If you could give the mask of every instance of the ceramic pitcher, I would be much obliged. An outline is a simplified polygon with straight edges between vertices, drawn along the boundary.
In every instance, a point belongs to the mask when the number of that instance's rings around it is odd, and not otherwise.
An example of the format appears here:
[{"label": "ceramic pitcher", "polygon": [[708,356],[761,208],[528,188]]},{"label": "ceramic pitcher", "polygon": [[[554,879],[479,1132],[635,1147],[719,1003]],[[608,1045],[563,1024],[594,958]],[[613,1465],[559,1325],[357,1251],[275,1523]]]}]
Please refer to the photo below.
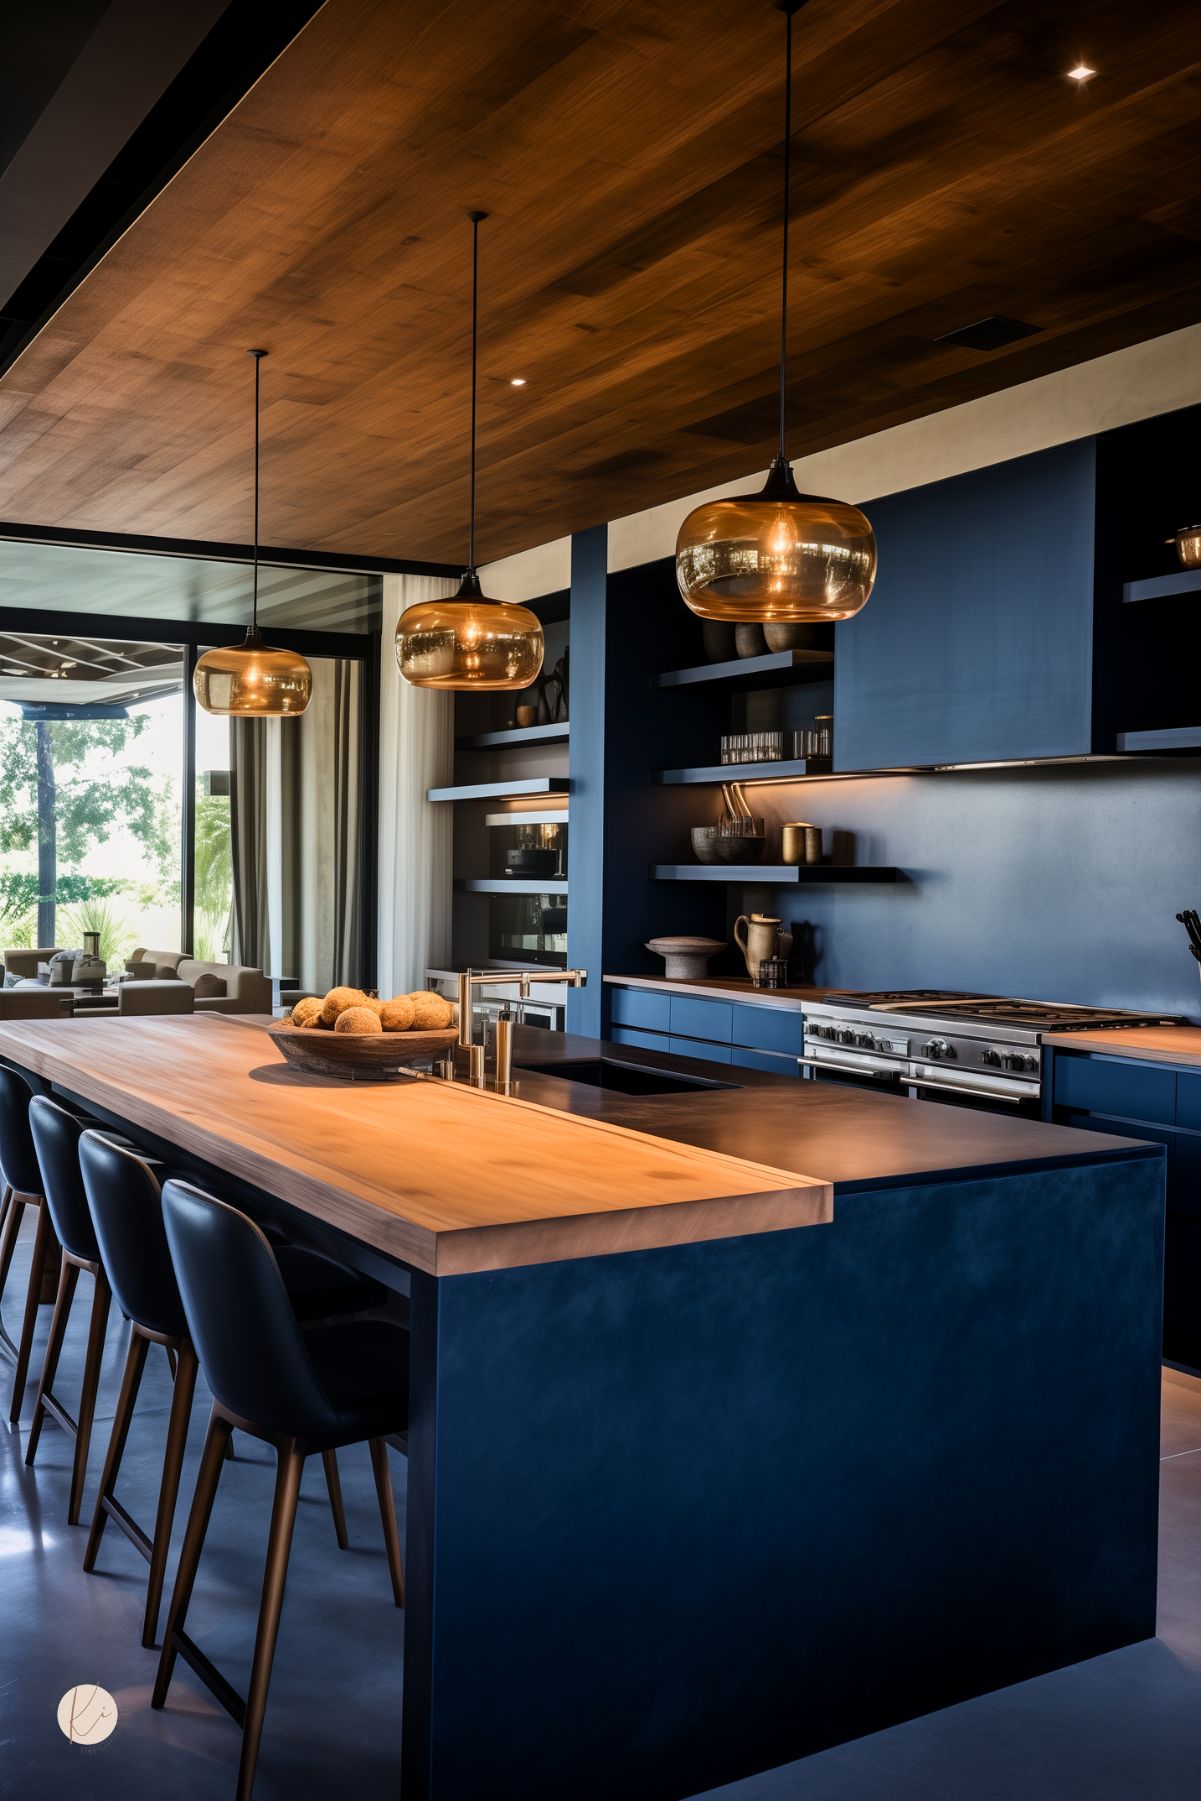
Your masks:
[{"label": "ceramic pitcher", "polygon": [[779,945],[781,922],[779,917],[757,914],[739,916],[734,925],[734,938],[743,954],[752,981],[758,978],[760,962],[783,953]]}]

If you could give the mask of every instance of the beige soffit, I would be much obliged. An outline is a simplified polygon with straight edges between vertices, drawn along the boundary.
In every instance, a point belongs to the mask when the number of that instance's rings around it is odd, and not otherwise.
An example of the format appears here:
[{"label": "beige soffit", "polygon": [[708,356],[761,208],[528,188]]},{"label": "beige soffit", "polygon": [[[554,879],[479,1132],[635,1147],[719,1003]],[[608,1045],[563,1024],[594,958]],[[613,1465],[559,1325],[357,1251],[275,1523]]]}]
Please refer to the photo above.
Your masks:
[{"label": "beige soffit", "polygon": [[[807,457],[794,464],[802,491],[831,494],[857,502],[941,479],[1201,402],[1201,325],[1195,325]],[[609,523],[608,568],[618,570],[673,555],[680,522],[700,502],[762,483],[763,471]],[[499,599],[520,600],[566,588],[570,579],[570,538],[563,538],[488,566],[484,586]]]}]

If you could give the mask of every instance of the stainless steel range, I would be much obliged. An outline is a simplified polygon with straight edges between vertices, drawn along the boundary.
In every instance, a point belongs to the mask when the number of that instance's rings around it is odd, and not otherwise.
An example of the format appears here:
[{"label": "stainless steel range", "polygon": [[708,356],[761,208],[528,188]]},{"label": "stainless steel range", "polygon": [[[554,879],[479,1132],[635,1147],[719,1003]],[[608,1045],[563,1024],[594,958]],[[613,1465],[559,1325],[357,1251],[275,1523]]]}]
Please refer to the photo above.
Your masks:
[{"label": "stainless steel range", "polygon": [[820,1002],[803,1004],[806,1074],[814,1078],[856,1081],[925,1097],[1036,1111],[1041,1102],[1042,1038],[1047,1033],[1091,1029],[1114,1029],[1180,1023],[1174,1016],[930,990],[833,993]]}]

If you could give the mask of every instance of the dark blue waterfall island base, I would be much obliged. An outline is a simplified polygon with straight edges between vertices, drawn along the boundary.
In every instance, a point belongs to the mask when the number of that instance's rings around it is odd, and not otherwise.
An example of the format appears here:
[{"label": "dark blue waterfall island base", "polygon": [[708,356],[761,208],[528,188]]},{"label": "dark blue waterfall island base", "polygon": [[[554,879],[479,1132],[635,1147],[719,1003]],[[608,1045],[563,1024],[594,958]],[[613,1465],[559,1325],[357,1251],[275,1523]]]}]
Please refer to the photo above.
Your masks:
[{"label": "dark blue waterfall island base", "polygon": [[414,1365],[431,1371],[412,1432],[404,1793],[444,1801],[668,1801],[1154,1633],[1163,1175],[1159,1151],[1097,1163],[861,1192],[836,1190],[833,1226],[455,1278],[413,1278]]}]

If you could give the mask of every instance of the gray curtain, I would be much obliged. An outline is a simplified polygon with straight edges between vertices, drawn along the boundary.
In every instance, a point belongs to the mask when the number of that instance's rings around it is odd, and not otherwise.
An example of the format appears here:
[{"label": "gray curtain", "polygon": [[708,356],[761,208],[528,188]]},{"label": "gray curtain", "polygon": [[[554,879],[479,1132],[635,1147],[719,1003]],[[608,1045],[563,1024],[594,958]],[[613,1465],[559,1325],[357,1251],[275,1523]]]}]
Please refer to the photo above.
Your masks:
[{"label": "gray curtain", "polygon": [[233,722],[231,804],[234,880],[234,956],[273,975],[297,978],[304,987],[320,990],[359,977],[359,917],[365,844],[361,800],[362,664],[349,659],[320,659],[313,662],[313,696],[300,719]]},{"label": "gray curtain", "polygon": [[380,993],[389,994],[423,986],[427,968],[446,968],[451,958],[453,822],[454,807],[426,801],[428,788],[449,785],[453,778],[454,694],[411,687],[399,674],[393,652],[394,621],[407,606],[454,593],[456,584],[432,577],[384,576],[379,813],[379,929],[378,958]]}]

